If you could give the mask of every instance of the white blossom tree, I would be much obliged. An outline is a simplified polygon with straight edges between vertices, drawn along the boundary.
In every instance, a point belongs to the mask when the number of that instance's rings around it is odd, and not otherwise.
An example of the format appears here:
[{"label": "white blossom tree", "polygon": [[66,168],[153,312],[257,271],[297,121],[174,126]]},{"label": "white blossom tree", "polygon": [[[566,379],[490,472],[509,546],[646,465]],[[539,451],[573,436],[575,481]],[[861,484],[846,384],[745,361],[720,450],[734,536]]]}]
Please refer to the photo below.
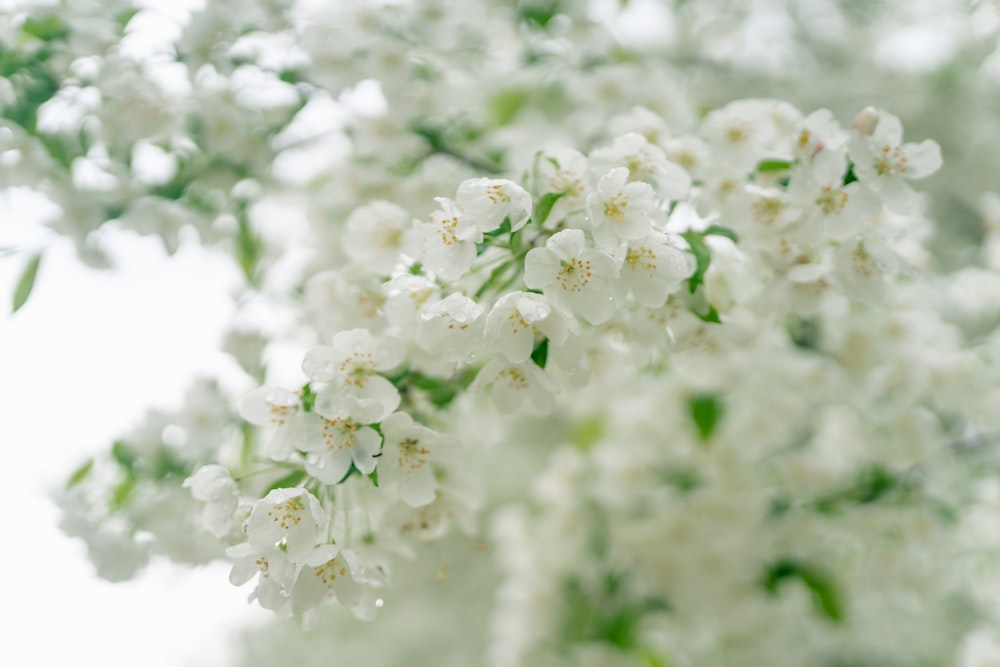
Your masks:
[{"label": "white blossom tree", "polygon": [[[130,578],[155,556],[182,563],[229,562],[232,582],[283,621],[247,649],[244,664],[418,664],[699,666],[706,665],[980,665],[976,647],[1000,642],[1000,461],[997,447],[1000,353],[997,165],[1000,9],[990,2],[698,1],[574,2],[555,0],[357,2],[213,0],[172,20],[145,3],[26,3],[0,22],[0,187],[29,189],[52,204],[51,231],[76,240],[81,259],[105,267],[100,238],[116,229],[157,236],[171,253],[184,243],[200,243],[229,256],[245,278],[224,347],[241,368],[238,379],[199,378],[180,412],[157,412],[71,473],[59,497],[67,533],[85,540],[100,576]],[[15,249],[25,268],[13,299],[14,311],[26,303],[45,254],[43,247]],[[277,368],[269,361],[279,345],[301,349],[301,368]]]}]

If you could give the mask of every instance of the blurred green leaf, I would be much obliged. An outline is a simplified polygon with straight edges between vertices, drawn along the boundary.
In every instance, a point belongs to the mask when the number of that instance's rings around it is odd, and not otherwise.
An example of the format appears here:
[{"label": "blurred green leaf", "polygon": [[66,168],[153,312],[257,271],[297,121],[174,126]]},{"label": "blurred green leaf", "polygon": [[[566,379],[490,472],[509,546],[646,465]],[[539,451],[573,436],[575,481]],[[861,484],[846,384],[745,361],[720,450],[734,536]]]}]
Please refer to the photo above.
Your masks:
[{"label": "blurred green leaf", "polygon": [[14,290],[12,302],[12,312],[17,312],[28,300],[34,288],[38,271],[41,264],[42,254],[38,253],[30,259],[23,270]]}]

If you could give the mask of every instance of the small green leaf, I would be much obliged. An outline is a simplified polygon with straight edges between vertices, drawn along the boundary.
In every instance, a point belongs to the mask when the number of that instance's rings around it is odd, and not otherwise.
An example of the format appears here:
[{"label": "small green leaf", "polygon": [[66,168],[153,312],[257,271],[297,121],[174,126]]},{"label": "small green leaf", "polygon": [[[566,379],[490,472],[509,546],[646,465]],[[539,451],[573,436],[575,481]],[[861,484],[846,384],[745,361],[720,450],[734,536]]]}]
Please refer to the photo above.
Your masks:
[{"label": "small green leaf", "polygon": [[584,451],[588,450],[602,438],[605,432],[606,424],[604,416],[600,414],[596,414],[578,421],[571,430],[570,441],[580,449]]},{"label": "small green leaf", "polygon": [[711,261],[711,248],[705,241],[703,235],[693,231],[688,231],[680,234],[688,243],[690,247],[690,251],[696,259],[696,267],[695,271],[689,279],[689,292],[694,293],[703,282],[704,276],[710,265]]},{"label": "small green leaf", "polygon": [[547,363],[548,347],[548,338],[543,338],[534,348],[530,356],[531,360],[540,368],[544,369]]},{"label": "small green leaf", "polygon": [[792,167],[793,163],[792,161],[780,159],[765,159],[758,163],[756,169],[756,173],[769,173],[783,171],[787,170]]},{"label": "small green leaf", "polygon": [[858,179],[855,173],[854,164],[853,162],[848,162],[848,167],[843,179],[843,185],[845,186],[857,181]]},{"label": "small green leaf", "polygon": [[544,224],[556,202],[568,194],[565,192],[550,192],[543,195],[539,200],[535,208],[534,222],[540,225]]},{"label": "small green leaf", "polygon": [[278,479],[271,483],[264,491],[262,495],[265,495],[274,489],[285,488],[292,488],[297,486],[306,478],[307,474],[304,470],[293,470],[293,471]]},{"label": "small green leaf", "polygon": [[132,493],[136,485],[136,477],[128,470],[123,481],[116,486],[112,493],[111,502],[111,506],[113,510],[121,510],[125,505]]},{"label": "small green leaf", "polygon": [[12,312],[17,312],[20,308],[24,306],[31,294],[35,284],[42,257],[42,253],[38,253],[30,259],[22,272],[14,291],[12,303]]},{"label": "small green leaf", "polygon": [[373,485],[377,488],[379,485],[378,469],[376,468],[373,472],[368,475],[368,477],[371,481]]},{"label": "small green leaf", "polygon": [[689,400],[689,412],[702,441],[709,441],[716,427],[723,417],[724,411],[724,405],[719,394],[699,394],[692,396]]},{"label": "small green leaf", "polygon": [[258,264],[260,258],[261,240],[253,231],[246,213],[242,213],[238,216],[237,251],[238,262],[248,281],[252,284],[256,284]]},{"label": "small green leaf", "polygon": [[777,595],[780,587],[787,581],[797,579],[810,591],[816,610],[830,621],[839,622],[844,619],[843,603],[838,589],[830,576],[815,566],[790,559],[783,559],[771,565],[764,574],[761,584],[765,591],[773,596]]},{"label": "small green leaf", "polygon": [[312,412],[316,399],[316,395],[311,388],[311,384],[307,382],[301,389],[301,401],[304,412]]},{"label": "small green leaf", "polygon": [[706,229],[703,233],[704,236],[713,235],[727,237],[735,243],[739,243],[739,238],[737,234],[734,230],[718,225],[713,224]]},{"label": "small green leaf", "polygon": [[94,465],[94,460],[90,457],[69,476],[66,485],[66,489],[71,488],[81,483],[90,473]]},{"label": "small green leaf", "polygon": [[135,451],[125,443],[121,441],[115,441],[112,446],[111,451],[112,458],[124,469],[131,472],[138,457]]},{"label": "small green leaf", "polygon": [[717,310],[714,306],[710,305],[709,310],[705,313],[700,313],[692,308],[691,311],[696,317],[707,323],[712,323],[721,324],[721,320]]},{"label": "small green leaf", "polygon": [[70,33],[64,22],[54,14],[45,16],[36,18],[32,17],[27,18],[21,26],[21,31],[26,34],[46,42],[64,38]]}]

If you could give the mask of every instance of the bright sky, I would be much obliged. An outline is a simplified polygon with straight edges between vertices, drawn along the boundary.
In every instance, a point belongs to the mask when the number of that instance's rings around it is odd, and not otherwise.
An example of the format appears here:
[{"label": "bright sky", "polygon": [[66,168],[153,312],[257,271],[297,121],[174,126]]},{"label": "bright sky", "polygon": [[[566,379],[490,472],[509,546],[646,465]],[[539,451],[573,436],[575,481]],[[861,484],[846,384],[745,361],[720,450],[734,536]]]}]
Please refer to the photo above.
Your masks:
[{"label": "bright sky", "polygon": [[[225,294],[236,279],[227,263],[191,246],[168,260],[156,241],[127,237],[108,239],[120,266],[115,272],[97,272],[81,266],[70,244],[61,239],[49,246],[32,298],[19,313],[9,318],[9,301],[23,258],[0,256],[0,441],[4,448],[4,494],[11,508],[0,544],[0,570],[4,577],[4,641],[0,643],[0,665],[98,664],[104,667],[216,667],[224,664],[231,631],[270,616],[245,602],[248,591],[230,586],[225,565],[192,570],[158,562],[136,581],[116,585],[96,579],[81,542],[67,538],[58,530],[59,513],[47,496],[89,454],[106,450],[111,439],[137,423],[148,406],[178,406],[187,383],[199,370],[211,370],[218,362],[218,336],[233,307]],[[31,219],[37,209],[0,195],[0,247],[38,242]]]}]

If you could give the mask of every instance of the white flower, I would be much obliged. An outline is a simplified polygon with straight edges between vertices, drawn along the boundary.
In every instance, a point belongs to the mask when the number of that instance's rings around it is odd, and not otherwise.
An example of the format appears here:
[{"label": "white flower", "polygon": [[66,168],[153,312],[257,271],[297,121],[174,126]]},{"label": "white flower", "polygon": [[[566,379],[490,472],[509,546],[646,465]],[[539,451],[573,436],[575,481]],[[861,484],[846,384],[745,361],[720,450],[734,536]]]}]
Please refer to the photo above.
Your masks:
[{"label": "white flower", "polygon": [[428,222],[417,223],[416,230],[421,243],[421,259],[428,268],[445,280],[453,280],[462,276],[472,265],[476,257],[476,244],[483,241],[483,231],[476,226],[455,202],[442,198],[436,198],[442,209],[433,212]]},{"label": "white flower", "polygon": [[327,599],[334,599],[361,619],[370,620],[374,617],[375,599],[370,588],[355,579],[362,567],[358,558],[352,551],[340,549],[333,545],[320,545],[308,556],[291,590],[290,600],[293,613],[301,613],[316,609]]},{"label": "white flower", "polygon": [[404,232],[412,219],[405,209],[385,201],[375,201],[354,210],[348,217],[345,223],[346,231],[342,236],[344,246],[353,267],[364,272],[385,275],[390,273],[398,263]]},{"label": "white flower", "polygon": [[240,404],[240,414],[247,422],[264,427],[271,432],[267,440],[266,452],[269,457],[278,460],[285,460],[293,451],[292,437],[294,421],[301,408],[300,398],[294,393],[279,387],[263,386],[244,397]]},{"label": "white flower", "polygon": [[591,230],[596,244],[604,250],[613,251],[619,244],[620,240],[631,240],[643,237],[653,231],[653,216],[658,209],[655,194],[651,186],[643,182],[627,182],[629,174],[628,169],[620,167],[608,172],[599,180],[596,191],[588,196],[586,204],[588,218],[591,224]]},{"label": "white flower", "polygon": [[568,325],[566,319],[554,309],[546,296],[535,293],[517,291],[505,295],[495,303],[487,317],[485,331],[486,338],[489,344],[497,347],[508,360],[516,364],[526,362],[533,351],[536,335],[544,336],[557,345],[561,344],[566,340],[568,333]]},{"label": "white flower", "polygon": [[583,208],[586,197],[589,192],[588,163],[587,158],[574,149],[563,149],[548,155],[540,156],[537,162],[537,172],[538,186],[545,194],[552,193],[563,195],[554,203],[544,224],[550,228],[560,222],[569,215]]},{"label": "white flower", "polygon": [[846,155],[838,151],[824,150],[817,154],[813,160],[795,170],[791,177],[787,190],[791,203],[809,212],[812,218],[821,221],[827,236],[834,240],[843,241],[855,235],[880,212],[881,208],[877,199],[865,185],[855,182],[843,186],[843,179],[847,166]]},{"label": "white flower", "polygon": [[651,184],[667,199],[681,199],[691,187],[691,178],[683,168],[667,159],[666,155],[661,148],[650,143],[642,134],[630,133],[615,139],[612,146],[592,151],[589,158],[592,167],[601,173],[617,167],[627,168],[628,180],[633,181],[641,181]]},{"label": "white flower", "polygon": [[691,276],[695,268],[695,261],[691,254],[672,244],[666,234],[654,232],[643,238],[629,242],[618,280],[614,281],[613,286],[617,299],[624,299],[625,294],[630,291],[638,302],[648,308],[658,308],[664,305],[669,294],[676,292],[682,282]]},{"label": "white flower", "polygon": [[484,308],[465,295],[454,293],[439,301],[425,305],[421,310],[416,336],[416,341],[420,347],[427,351],[432,351],[452,362],[461,361],[480,348],[483,325]]},{"label": "white flower", "polygon": [[387,338],[376,338],[366,329],[354,329],[340,332],[333,337],[331,346],[315,347],[306,354],[303,363],[303,371],[312,381],[329,382],[329,386],[319,392],[317,403],[323,411],[349,417],[361,423],[373,423],[381,421],[398,407],[400,400],[398,389],[388,380],[380,375],[378,371],[387,371],[398,365],[402,358],[403,351],[395,341]]},{"label": "white flower", "polygon": [[456,196],[456,202],[470,222],[483,232],[489,232],[499,228],[505,218],[509,218],[512,231],[516,231],[525,225],[531,216],[532,208],[531,195],[519,185],[507,179],[498,179],[480,178],[466,180],[459,185]]},{"label": "white flower", "polygon": [[239,497],[237,485],[226,469],[219,465],[203,465],[190,477],[184,481],[183,486],[191,489],[191,494],[195,499],[206,503],[202,515],[203,522],[210,531],[217,536],[224,537],[233,533],[234,516],[238,507]]},{"label": "white flower", "polygon": [[569,315],[576,312],[592,324],[598,324],[609,319],[614,309],[608,280],[618,276],[618,270],[613,259],[606,254],[591,248],[587,248],[583,231],[575,229],[559,231],[548,239],[544,248],[535,248],[528,252],[525,259],[524,281],[529,288],[542,290],[552,303]]},{"label": "white flower", "polygon": [[296,568],[286,554],[278,550],[269,550],[263,553],[255,548],[248,541],[227,549],[226,554],[234,559],[229,579],[234,586],[241,586],[256,575],[259,575],[258,583],[250,597],[251,601],[256,599],[263,609],[277,611],[286,605],[287,599],[285,592],[292,582]]},{"label": "white flower", "polygon": [[497,409],[504,413],[512,413],[523,407],[529,411],[544,415],[553,409],[558,388],[537,365],[531,362],[519,364],[514,364],[497,359],[493,359],[484,366],[477,376],[472,386],[473,391],[478,391],[491,386],[491,398]]},{"label": "white flower", "polygon": [[897,261],[885,244],[874,237],[856,242],[843,244],[834,254],[833,269],[830,278],[849,298],[875,304],[882,304],[888,296],[887,274],[896,267]]},{"label": "white flower", "polygon": [[302,435],[298,447],[308,453],[305,466],[308,473],[325,484],[335,484],[344,478],[352,465],[365,475],[369,474],[376,468],[376,459],[382,440],[374,429],[359,424],[346,416],[325,412],[322,405],[317,405],[313,413],[303,416],[300,425]]},{"label": "white flower", "polygon": [[408,414],[400,412],[391,415],[382,422],[381,427],[384,443],[379,463],[379,484],[395,484],[401,500],[412,508],[428,504],[434,500],[437,483],[429,462],[440,457],[442,447],[446,447],[446,442],[439,434],[414,422]]},{"label": "white flower", "polygon": [[848,139],[848,135],[840,126],[830,110],[820,109],[807,116],[799,125],[794,143],[792,148],[795,155],[801,158],[808,159],[818,155],[825,151],[841,152]]},{"label": "white flower", "polygon": [[[906,181],[925,178],[940,168],[942,161],[940,147],[935,141],[929,139],[919,143],[902,143],[903,135],[902,125],[897,117],[882,111],[867,109],[861,114],[866,114],[864,123],[859,123],[866,132],[857,131],[849,142],[849,151],[857,178],[883,197],[888,207],[899,213],[909,213],[914,211],[917,205],[917,195]],[[873,117],[872,113],[877,114],[877,123],[868,133]]]},{"label": "white flower", "polygon": [[321,530],[325,529],[327,518],[317,499],[304,488],[278,488],[271,491],[263,498],[254,503],[246,526],[246,530],[250,546],[258,553],[267,554],[280,550],[279,545],[283,545],[285,553],[294,562],[300,562],[315,545]]}]

